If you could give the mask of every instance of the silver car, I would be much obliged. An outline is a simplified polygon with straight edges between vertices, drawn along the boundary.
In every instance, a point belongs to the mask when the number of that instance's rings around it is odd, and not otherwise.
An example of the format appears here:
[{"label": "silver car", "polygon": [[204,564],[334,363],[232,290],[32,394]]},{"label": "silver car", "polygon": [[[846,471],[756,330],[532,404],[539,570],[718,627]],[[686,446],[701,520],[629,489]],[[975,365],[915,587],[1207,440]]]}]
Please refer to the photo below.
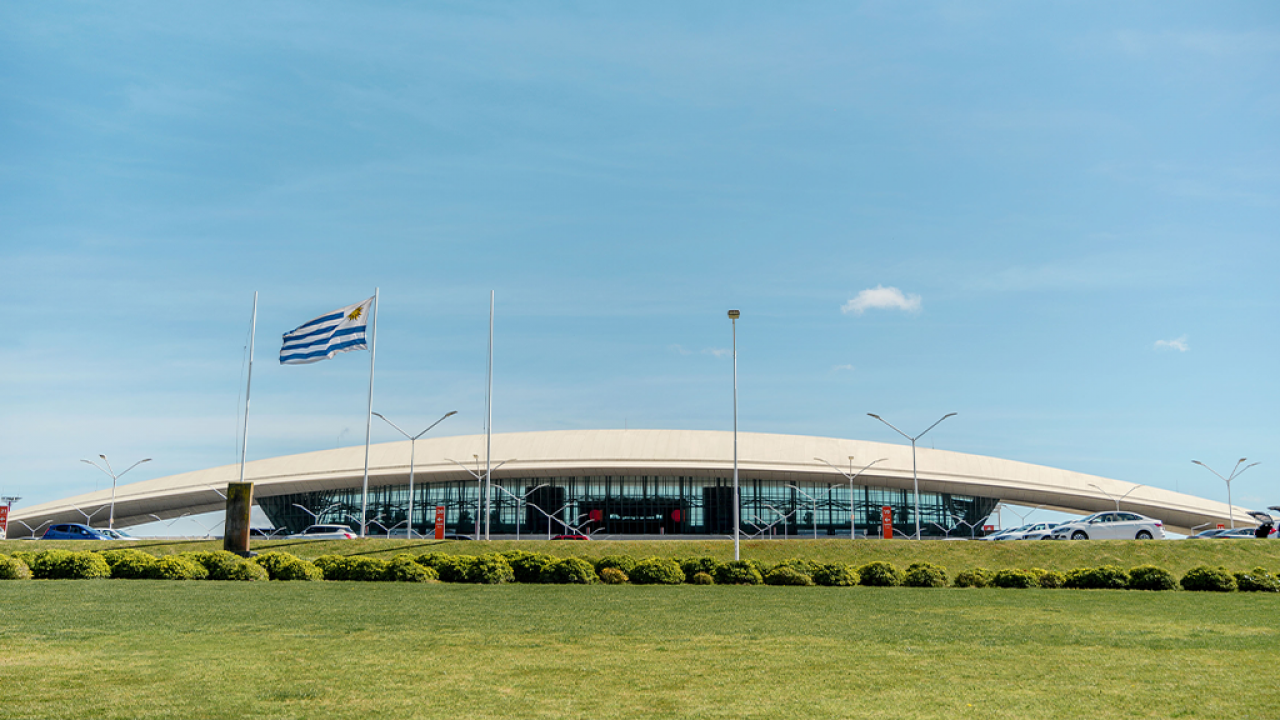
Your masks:
[{"label": "silver car", "polygon": [[1077,520],[1063,523],[1054,528],[1052,535],[1053,539],[1070,539],[1074,540],[1093,539],[1136,539],[1141,540],[1164,539],[1163,525],[1161,521],[1130,512],[1109,511],[1086,516]]},{"label": "silver car", "polygon": [[359,536],[349,527],[345,525],[313,525],[308,527],[301,533],[289,536],[289,539],[355,539]]}]

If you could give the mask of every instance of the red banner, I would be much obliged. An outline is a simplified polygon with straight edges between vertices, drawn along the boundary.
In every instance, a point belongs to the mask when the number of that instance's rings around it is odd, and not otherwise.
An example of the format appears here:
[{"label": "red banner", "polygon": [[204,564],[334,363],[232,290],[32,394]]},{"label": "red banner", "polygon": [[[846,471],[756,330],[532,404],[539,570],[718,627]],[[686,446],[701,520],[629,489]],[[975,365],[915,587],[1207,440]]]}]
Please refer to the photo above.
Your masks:
[{"label": "red banner", "polygon": [[9,510],[9,506],[5,505],[0,507],[0,539],[5,539],[7,536],[7,519]]},{"label": "red banner", "polygon": [[443,539],[445,534],[445,506],[436,506],[435,523],[435,539]]},{"label": "red banner", "polygon": [[882,506],[882,539],[893,539],[893,534],[892,510],[891,506]]}]

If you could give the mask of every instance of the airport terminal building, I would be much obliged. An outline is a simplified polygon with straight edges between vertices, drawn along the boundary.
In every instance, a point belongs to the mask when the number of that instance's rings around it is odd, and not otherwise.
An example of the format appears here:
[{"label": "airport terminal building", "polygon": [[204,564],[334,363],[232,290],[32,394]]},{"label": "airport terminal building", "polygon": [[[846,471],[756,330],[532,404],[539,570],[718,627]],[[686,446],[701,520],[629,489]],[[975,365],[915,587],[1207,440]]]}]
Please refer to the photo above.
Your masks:
[{"label": "airport terminal building", "polygon": [[[733,433],[717,431],[651,430],[576,430],[493,435],[490,502],[483,502],[485,436],[479,435],[421,439],[414,450],[412,524],[417,533],[432,534],[438,508],[442,508],[447,533],[483,533],[487,522],[490,536],[541,535],[580,532],[597,537],[650,535],[721,536],[733,534]],[[739,433],[740,530],[747,536],[848,537],[879,534],[882,508],[890,507],[896,535],[914,535],[916,521],[911,446],[824,437]],[[1187,533],[1194,526],[1228,520],[1226,504],[1143,485],[997,458],[918,448],[919,525],[924,536],[969,536],[977,534],[1000,502],[1081,513],[1113,509],[1121,496],[1124,509],[1159,518],[1171,531]],[[359,529],[363,502],[370,536],[405,527],[409,508],[410,442],[402,441],[371,446],[366,497],[363,445],[248,462],[244,479],[254,483],[254,500],[276,527],[295,533],[314,523],[341,523]],[[116,525],[122,527],[224,509],[224,486],[239,479],[239,465],[228,465],[119,486],[115,504]],[[9,537],[18,537],[45,522],[77,522],[110,502],[109,490],[16,510]]]}]

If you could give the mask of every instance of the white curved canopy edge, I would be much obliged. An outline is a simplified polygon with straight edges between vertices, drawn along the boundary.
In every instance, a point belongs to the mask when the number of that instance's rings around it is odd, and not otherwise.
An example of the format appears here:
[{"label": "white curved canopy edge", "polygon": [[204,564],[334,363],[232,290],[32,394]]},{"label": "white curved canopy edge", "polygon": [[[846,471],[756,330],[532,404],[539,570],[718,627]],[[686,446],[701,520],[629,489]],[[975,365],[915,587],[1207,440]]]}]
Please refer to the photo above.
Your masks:
[{"label": "white curved canopy edge", "polygon": [[[1228,522],[1227,504],[1144,485],[1011,460],[933,449],[917,448],[920,491],[982,496],[1020,505],[1084,514],[1115,508],[1114,498],[1125,496],[1122,508],[1161,519],[1171,531],[1185,533],[1204,523]],[[724,431],[653,430],[572,430],[499,434],[493,436],[493,463],[509,460],[493,474],[494,479],[613,475],[670,475],[731,478],[733,433]],[[907,489],[912,487],[911,446],[835,438],[739,432],[739,465],[741,478],[846,484],[846,478],[815,457],[846,468],[852,455],[855,470],[877,458],[887,458],[859,477],[858,484]],[[229,465],[121,485],[116,489],[116,525],[126,527],[155,520],[222,510],[226,506],[220,492],[239,479],[239,465]],[[364,470],[364,445],[252,461],[246,465],[245,480],[254,483],[254,498],[321,490],[360,488]],[[484,435],[419,439],[416,452],[415,483],[428,483],[472,479],[452,461],[475,465],[477,455],[483,473]],[[95,514],[95,525],[105,521],[94,512],[110,503],[110,489],[14,510],[9,530],[11,539],[27,531],[14,520],[36,527],[45,522],[83,522],[85,512]],[[370,446],[369,487],[407,484],[410,449],[408,440]],[[1253,524],[1241,508],[1234,508],[1236,524]]]}]

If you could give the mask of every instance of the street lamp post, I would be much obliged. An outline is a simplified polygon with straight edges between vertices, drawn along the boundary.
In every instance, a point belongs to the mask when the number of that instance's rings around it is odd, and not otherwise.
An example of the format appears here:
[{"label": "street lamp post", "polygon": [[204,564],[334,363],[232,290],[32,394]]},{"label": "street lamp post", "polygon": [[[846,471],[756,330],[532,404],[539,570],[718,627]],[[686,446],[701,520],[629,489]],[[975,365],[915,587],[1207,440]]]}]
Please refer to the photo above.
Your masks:
[{"label": "street lamp post", "polygon": [[[527,497],[539,489],[548,485],[544,483],[536,486],[525,493],[521,496],[517,496],[500,485],[493,486],[519,502],[522,510],[527,503]],[[520,537],[520,523],[523,512],[517,512],[517,527],[516,540],[519,541]]]},{"label": "street lamp post", "polygon": [[504,460],[496,465],[487,468],[485,473],[481,474],[478,470],[479,462],[478,454],[472,454],[477,464],[477,471],[473,471],[461,463],[453,459],[445,458],[470,474],[477,480],[478,493],[477,502],[477,516],[475,522],[475,534],[479,537],[480,527],[480,516],[483,511],[482,507],[484,492],[484,479],[492,477],[492,473],[508,462],[514,459]]},{"label": "street lamp post", "polygon": [[915,437],[909,436],[878,415],[869,412],[868,415],[880,421],[910,441],[912,446],[913,478],[914,511],[915,517],[915,538],[918,542],[921,538],[920,526],[919,493],[916,454],[916,441],[944,420],[958,413],[950,413],[945,415],[928,428]]},{"label": "street lamp post", "polygon": [[[818,500],[814,497],[803,491],[795,484],[787,486],[808,498],[812,501],[813,513],[812,517],[813,533],[815,541],[818,537],[817,528],[817,510]],[[796,527],[799,527],[798,522]]]},{"label": "street lamp post", "polygon": [[[881,458],[873,461],[865,466],[856,473],[847,473],[826,460],[819,458],[813,458],[826,464],[842,474],[848,479],[850,486],[850,509],[851,531],[851,540],[856,539],[855,513],[854,506],[854,480],[875,464],[886,461],[888,458]],[[851,472],[854,457],[849,455],[850,470]]]},{"label": "street lamp post", "polygon": [[728,316],[731,320],[733,336],[733,414],[733,503],[734,557],[735,561],[740,561],[740,540],[739,536],[740,510],[739,476],[738,465],[738,436],[737,376],[736,331],[736,321],[740,316],[740,310],[733,309],[728,311]]},{"label": "street lamp post", "polygon": [[118,478],[121,477],[138,465],[152,460],[148,458],[136,462],[124,471],[117,474],[113,471],[109,462],[105,455],[100,454],[99,456],[103,461],[105,468],[90,460],[82,460],[82,462],[92,465],[107,474],[112,478],[112,493],[110,505],[109,520],[109,529],[114,529],[114,508],[116,496],[116,489]]},{"label": "street lamp post", "polygon": [[1237,477],[1249,468],[1261,463],[1258,462],[1252,463],[1242,468],[1240,466],[1247,461],[1247,458],[1240,458],[1236,464],[1229,476],[1225,477],[1200,461],[1194,459],[1192,462],[1203,467],[1224,481],[1227,485],[1228,497],[1228,510],[1230,526],[1234,530],[1234,512],[1231,499],[1231,482]]},{"label": "street lamp post", "polygon": [[381,414],[376,412],[372,413],[380,418],[399,432],[411,442],[411,457],[409,479],[406,539],[411,539],[413,535],[412,519],[413,517],[415,454],[416,448],[416,441],[441,422],[451,416],[457,414],[457,411],[450,411],[438,420],[416,435],[411,436],[390,420]]},{"label": "street lamp post", "polygon": [[319,524],[319,517],[324,515],[334,509],[342,506],[342,503],[334,503],[317,513],[313,512],[308,508],[298,503],[291,503],[292,506],[301,509],[313,518],[313,524]]},{"label": "street lamp post", "polygon": [[1096,489],[1110,499],[1114,501],[1116,508],[1116,512],[1120,511],[1120,502],[1143,485],[1140,484],[1136,485],[1118,498],[1112,495],[1096,484],[1092,483],[1088,483],[1089,486]]}]

